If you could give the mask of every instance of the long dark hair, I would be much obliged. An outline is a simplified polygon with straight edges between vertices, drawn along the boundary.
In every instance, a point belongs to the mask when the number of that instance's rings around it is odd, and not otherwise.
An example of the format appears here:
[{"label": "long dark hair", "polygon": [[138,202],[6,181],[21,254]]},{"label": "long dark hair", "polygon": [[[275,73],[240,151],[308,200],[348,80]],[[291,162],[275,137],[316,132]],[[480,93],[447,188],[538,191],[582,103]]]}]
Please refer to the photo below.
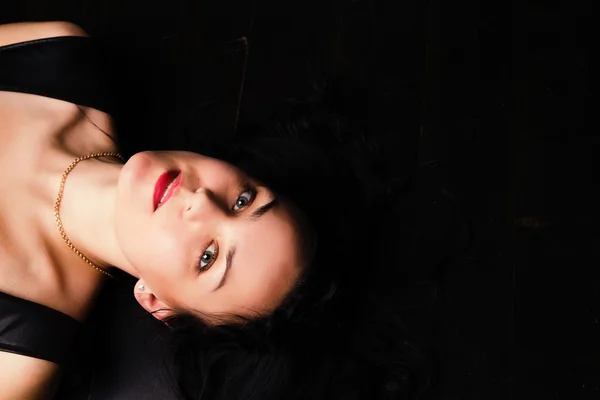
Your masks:
[{"label": "long dark hair", "polygon": [[388,258],[391,232],[382,230],[382,221],[389,217],[393,205],[406,189],[409,175],[399,176],[390,173],[377,140],[368,130],[367,119],[360,115],[362,101],[343,93],[339,87],[330,86],[318,91],[309,101],[290,101],[278,112],[273,123],[241,127],[235,140],[208,143],[199,141],[192,146],[204,153],[231,162],[266,184],[280,197],[294,206],[305,228],[307,264],[300,280],[281,306],[270,315],[254,318],[232,316],[221,324],[208,324],[192,312],[178,312],[166,321],[172,333],[174,376],[185,399],[412,399],[427,382],[426,358],[403,324],[402,314],[397,300],[400,284],[390,283],[395,271],[411,265],[397,265]]}]

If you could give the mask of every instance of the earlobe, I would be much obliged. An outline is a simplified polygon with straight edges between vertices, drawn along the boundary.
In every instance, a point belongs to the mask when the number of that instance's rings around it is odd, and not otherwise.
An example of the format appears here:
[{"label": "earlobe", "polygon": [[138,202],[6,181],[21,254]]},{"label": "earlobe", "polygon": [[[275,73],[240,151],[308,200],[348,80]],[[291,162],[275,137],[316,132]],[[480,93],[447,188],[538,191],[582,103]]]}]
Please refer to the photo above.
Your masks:
[{"label": "earlobe", "polygon": [[159,320],[162,320],[173,315],[173,311],[171,307],[157,297],[155,295],[149,287],[148,287],[140,280],[136,285],[134,292],[134,296],[138,302],[146,311],[150,313]]}]

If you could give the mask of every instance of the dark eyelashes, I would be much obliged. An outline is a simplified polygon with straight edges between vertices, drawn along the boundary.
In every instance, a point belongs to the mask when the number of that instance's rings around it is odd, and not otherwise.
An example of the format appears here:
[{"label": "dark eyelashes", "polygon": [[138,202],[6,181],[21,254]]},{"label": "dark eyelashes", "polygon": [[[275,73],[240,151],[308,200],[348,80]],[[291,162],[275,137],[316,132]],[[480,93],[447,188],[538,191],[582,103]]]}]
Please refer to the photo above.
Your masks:
[{"label": "dark eyelashes", "polygon": [[[198,273],[204,272],[211,268],[218,258],[219,254],[219,247],[217,241],[212,241],[202,252],[198,258],[197,263],[197,267]],[[236,199],[236,203],[232,206],[231,210],[235,213],[241,212],[250,207],[255,200],[258,193],[257,188],[253,187],[245,187],[240,190],[238,196]],[[244,206],[239,210],[235,210],[238,201],[242,195],[247,192],[251,192],[251,195]],[[206,266],[202,266],[204,256],[210,248],[210,247],[214,245],[215,249],[213,257],[210,261]]]},{"label": "dark eyelashes", "polygon": [[[244,210],[250,206],[253,203],[257,196],[258,192],[256,188],[251,187],[247,187],[242,189],[238,192],[238,197],[237,197],[235,202],[232,207],[231,210],[235,212],[239,212]],[[247,202],[241,209],[237,210],[235,208],[237,205],[237,203],[242,196],[245,192],[250,192],[251,194],[250,198],[247,201]]]}]

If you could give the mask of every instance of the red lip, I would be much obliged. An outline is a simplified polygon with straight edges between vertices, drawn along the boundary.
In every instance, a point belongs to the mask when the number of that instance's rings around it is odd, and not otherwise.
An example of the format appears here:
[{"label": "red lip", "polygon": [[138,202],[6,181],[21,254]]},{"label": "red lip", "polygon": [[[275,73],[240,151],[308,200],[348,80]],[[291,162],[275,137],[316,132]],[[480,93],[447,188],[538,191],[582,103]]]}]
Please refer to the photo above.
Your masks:
[{"label": "red lip", "polygon": [[[180,171],[175,171],[171,170],[161,174],[156,183],[153,198],[153,207],[154,211],[167,202],[172,195],[174,191],[179,185],[181,182],[182,175]],[[163,202],[159,204],[160,200],[162,197],[167,187],[175,178],[174,184],[170,188]]]}]

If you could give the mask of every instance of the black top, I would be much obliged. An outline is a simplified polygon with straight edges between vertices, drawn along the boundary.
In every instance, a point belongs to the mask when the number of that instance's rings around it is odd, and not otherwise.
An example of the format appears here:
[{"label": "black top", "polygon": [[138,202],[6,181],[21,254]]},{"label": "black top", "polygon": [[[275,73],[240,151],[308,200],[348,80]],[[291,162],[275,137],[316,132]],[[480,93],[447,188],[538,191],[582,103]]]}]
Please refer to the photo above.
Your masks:
[{"label": "black top", "polygon": [[[92,39],[83,37],[58,37],[24,42],[0,47],[0,90],[34,94],[59,99],[105,111],[110,111],[107,85],[103,81],[102,64],[99,60],[99,52]],[[16,353],[61,364],[65,364],[71,361],[71,355],[76,354],[83,326],[76,320],[56,310],[0,292],[0,351]]]},{"label": "black top", "polygon": [[0,351],[10,352],[50,361],[60,364],[67,363],[73,347],[77,344],[82,326],[78,321],[60,312],[42,305],[22,299],[0,292]]},{"label": "black top", "polygon": [[54,98],[89,107],[110,113],[113,103],[109,86],[107,57],[103,53],[102,49],[92,38],[84,37],[57,37],[23,42],[0,47],[0,91],[8,91],[28,93]]}]

